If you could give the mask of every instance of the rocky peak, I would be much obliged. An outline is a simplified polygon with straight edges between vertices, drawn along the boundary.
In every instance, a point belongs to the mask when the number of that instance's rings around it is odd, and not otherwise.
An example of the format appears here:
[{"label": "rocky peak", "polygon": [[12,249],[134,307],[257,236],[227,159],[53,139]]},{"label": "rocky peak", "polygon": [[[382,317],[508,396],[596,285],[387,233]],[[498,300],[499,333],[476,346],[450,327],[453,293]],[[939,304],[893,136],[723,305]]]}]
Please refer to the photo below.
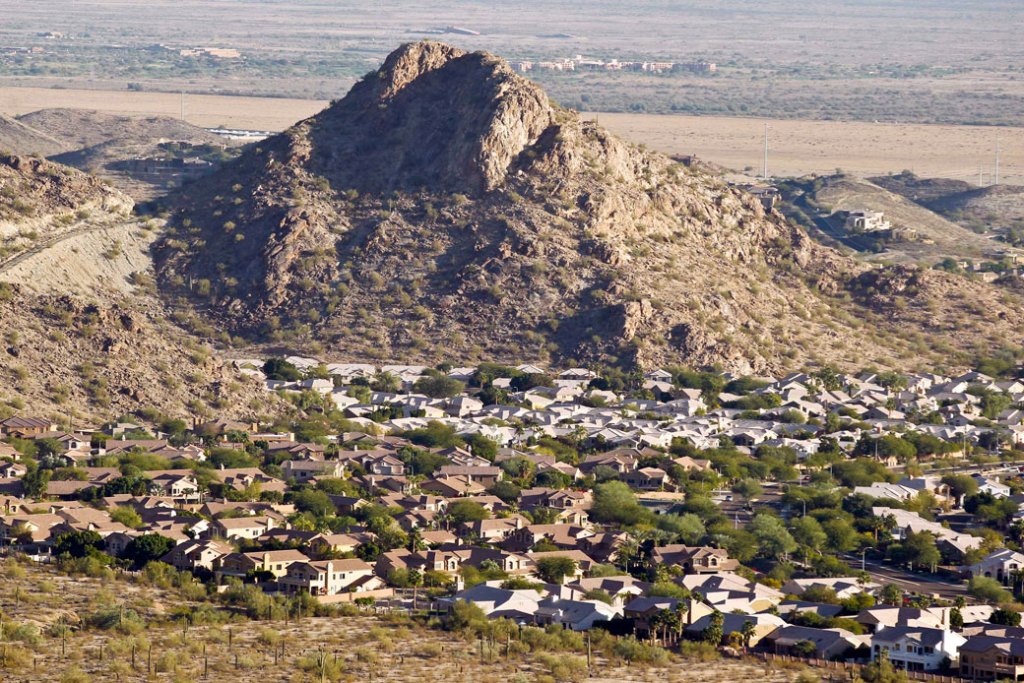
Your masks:
[{"label": "rocky peak", "polygon": [[437,42],[425,41],[421,42],[405,44],[390,54],[371,81],[375,86],[379,100],[388,100],[404,87],[428,72],[433,71],[446,65],[453,60],[465,56],[466,52],[458,48]]},{"label": "rocky peak", "polygon": [[542,89],[516,74],[503,60],[486,53],[470,53],[442,44],[429,42],[405,45],[388,57],[381,69],[364,79],[340,102],[292,131],[293,148],[312,148],[312,169],[326,177],[333,187],[378,192],[424,188],[472,194],[486,193],[503,185],[511,165],[553,123],[554,111]]}]

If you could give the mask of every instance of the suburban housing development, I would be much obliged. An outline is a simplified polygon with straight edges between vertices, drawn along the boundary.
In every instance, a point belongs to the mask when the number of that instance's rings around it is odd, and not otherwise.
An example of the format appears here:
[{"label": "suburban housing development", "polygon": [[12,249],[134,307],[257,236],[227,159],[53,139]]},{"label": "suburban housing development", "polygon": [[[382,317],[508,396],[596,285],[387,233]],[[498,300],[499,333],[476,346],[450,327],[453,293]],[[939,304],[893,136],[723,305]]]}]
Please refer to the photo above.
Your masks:
[{"label": "suburban housing development", "polygon": [[975,679],[1016,678],[1024,632],[1009,605],[1024,586],[1024,485],[1016,462],[1024,432],[1024,382],[997,380],[976,370],[957,377],[866,372],[853,377],[827,369],[775,378],[657,369],[647,373],[489,364],[463,368],[341,363],[292,357],[235,360],[236,366],[315,417],[271,424],[126,418],[88,427],[28,414],[0,420],[0,536],[5,546],[41,561],[97,561],[130,567],[162,562],[218,589],[250,585],[270,595],[306,595],[324,605],[350,603],[446,613],[468,604],[488,618],[581,631],[597,628],[665,644],[694,640],[776,656],[867,663],[884,658],[895,668]]}]

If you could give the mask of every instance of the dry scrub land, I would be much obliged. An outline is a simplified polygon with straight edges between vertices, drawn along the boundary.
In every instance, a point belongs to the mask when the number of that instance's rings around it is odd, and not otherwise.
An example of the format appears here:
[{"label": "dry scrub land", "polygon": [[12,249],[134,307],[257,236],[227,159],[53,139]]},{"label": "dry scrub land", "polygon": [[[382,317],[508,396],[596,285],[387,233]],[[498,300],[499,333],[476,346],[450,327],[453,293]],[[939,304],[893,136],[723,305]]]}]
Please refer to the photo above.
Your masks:
[{"label": "dry scrub land", "polygon": [[[69,577],[47,567],[18,563],[8,557],[0,569],[0,591],[4,633],[0,674],[4,681],[82,683],[86,681],[222,681],[255,680],[280,683],[321,680],[317,656],[324,652],[326,680],[408,682],[430,680],[459,682],[583,680],[586,676],[583,654],[526,652],[505,657],[504,646],[487,647],[481,659],[479,643],[402,618],[364,614],[354,616],[283,621],[250,621],[239,615],[223,623],[197,623],[184,630],[179,615],[186,606],[201,614],[204,606],[170,590],[137,583],[129,577]],[[681,660],[674,656],[666,666],[646,667],[594,657],[594,680],[603,682],[652,681],[671,683],[690,681],[737,681],[756,677],[766,683],[780,683],[796,679],[802,669],[765,669],[762,664],[740,660]],[[111,628],[83,625],[83,620],[99,623],[106,614]],[[123,606],[129,627],[115,626]]]},{"label": "dry scrub land", "polygon": [[[813,173],[834,173],[837,168],[861,176],[879,175],[908,169],[923,177],[955,177],[976,182],[979,165],[990,178],[997,141],[1002,145],[1001,182],[1024,184],[1024,146],[1012,142],[1024,138],[1024,128],[818,121],[763,120],[754,118],[602,113],[589,115],[618,136],[669,155],[693,155],[730,169],[762,171],[764,123],[770,125],[770,174],[780,176],[796,176]],[[0,88],[0,114],[16,116],[52,107],[91,109],[118,114],[180,116],[181,98],[178,94],[32,88]],[[198,126],[280,131],[328,106],[327,101],[205,95],[187,95],[185,120]]]}]

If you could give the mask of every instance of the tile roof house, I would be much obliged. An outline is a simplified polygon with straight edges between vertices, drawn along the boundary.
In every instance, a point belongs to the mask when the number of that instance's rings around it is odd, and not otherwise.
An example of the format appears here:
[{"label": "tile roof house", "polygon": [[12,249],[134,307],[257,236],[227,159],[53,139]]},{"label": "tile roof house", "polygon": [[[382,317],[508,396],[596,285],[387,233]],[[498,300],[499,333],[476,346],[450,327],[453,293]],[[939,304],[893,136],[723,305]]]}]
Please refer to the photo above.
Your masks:
[{"label": "tile roof house", "polygon": [[220,559],[233,552],[233,548],[227,544],[211,540],[189,540],[176,546],[159,560],[183,571],[194,571],[198,569],[213,571],[218,568]]},{"label": "tile roof house", "polygon": [[968,637],[959,649],[959,671],[961,677],[978,680],[1021,680],[1024,675],[1024,638],[1006,637],[986,635],[976,635]]},{"label": "tile roof house", "polygon": [[679,544],[653,548],[651,558],[653,563],[682,567],[686,573],[703,573],[727,571],[734,571],[739,565],[738,561],[730,559],[726,550],[708,547],[691,547]]},{"label": "tile roof house", "polygon": [[278,583],[285,592],[290,593],[304,592],[316,596],[336,595],[358,587],[364,590],[383,587],[383,582],[378,579],[372,584],[364,581],[373,576],[373,567],[360,559],[314,560],[292,562],[287,568],[285,575],[278,578]]},{"label": "tile roof house", "polygon": [[841,628],[826,629],[788,625],[779,628],[763,638],[758,648],[779,654],[804,654],[796,646],[806,643],[812,643],[815,649],[814,658],[832,660],[845,659],[865,643],[863,638]]},{"label": "tile roof house", "polygon": [[951,663],[958,662],[960,647],[967,641],[964,637],[954,631],[938,628],[903,626],[883,627],[871,636],[871,657],[874,662],[885,652],[895,668],[911,671],[932,671],[945,668]]},{"label": "tile roof house", "polygon": [[[746,614],[723,613],[723,636],[727,637],[732,633],[742,633],[745,623],[750,622],[754,625],[754,631],[749,644],[754,647],[764,638],[787,624],[779,617],[768,613]],[[712,616],[707,615],[695,620],[690,624],[684,627],[684,631],[692,636],[701,634],[710,625]]]},{"label": "tile roof house", "polygon": [[310,559],[299,550],[260,551],[245,553],[232,553],[221,558],[221,565],[217,572],[218,576],[231,576],[244,578],[248,576],[250,572],[267,572],[278,578],[285,575],[289,566],[296,562],[306,562]]},{"label": "tile roof house", "polygon": [[945,613],[935,610],[886,606],[877,606],[863,610],[853,619],[867,627],[873,632],[886,628],[898,626],[907,626],[917,628],[944,628],[946,624]]},{"label": "tile roof house", "polygon": [[683,600],[665,597],[641,596],[628,601],[624,606],[623,616],[632,622],[634,630],[638,637],[651,637],[651,619],[657,614],[663,611],[681,612],[682,626],[689,626],[703,617],[713,614],[716,609],[701,601],[693,599]]},{"label": "tile roof house", "polygon": [[227,539],[256,539],[268,531],[280,525],[273,517],[261,516],[246,516],[248,517],[226,518],[216,519],[211,522],[209,536]]},{"label": "tile roof house", "polygon": [[1005,584],[1009,584],[1013,579],[1013,575],[1024,570],[1024,554],[1006,548],[1002,548],[988,554],[978,562],[965,568],[965,573],[969,573],[973,577],[986,577],[993,578]]},{"label": "tile roof house", "polygon": [[14,416],[0,421],[0,435],[29,436],[57,431],[58,427],[52,420],[30,417]]}]

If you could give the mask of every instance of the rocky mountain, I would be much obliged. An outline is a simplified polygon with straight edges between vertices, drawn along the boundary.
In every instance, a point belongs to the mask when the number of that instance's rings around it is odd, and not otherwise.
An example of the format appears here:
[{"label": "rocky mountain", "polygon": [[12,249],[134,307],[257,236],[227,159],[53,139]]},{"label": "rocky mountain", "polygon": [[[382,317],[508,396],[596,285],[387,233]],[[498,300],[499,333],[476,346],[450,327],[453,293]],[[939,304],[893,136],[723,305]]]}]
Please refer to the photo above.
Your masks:
[{"label": "rocky mountain", "polygon": [[219,413],[247,417],[262,411],[269,401],[260,385],[217,359],[211,350],[169,320],[171,316],[156,295],[147,246],[156,237],[155,227],[131,218],[132,200],[97,179],[70,168],[36,158],[0,156],[0,364],[0,415],[18,411],[65,417],[70,412],[86,418],[132,412],[146,408],[177,416]]},{"label": "rocky mountain", "polygon": [[[332,107],[249,150],[195,188],[172,199],[169,232],[156,249],[158,276],[166,294],[250,342],[347,357],[422,361],[487,359],[665,363],[716,365],[739,371],[776,371],[809,363],[898,366],[949,364],[996,343],[1024,320],[1017,302],[970,281],[908,267],[878,272],[818,244],[779,214],[766,212],[759,201],[706,174],[620,140],[550,102],[542,90],[495,57],[430,42],[404,45]],[[968,333],[961,316],[967,306],[992,306]]]}]

